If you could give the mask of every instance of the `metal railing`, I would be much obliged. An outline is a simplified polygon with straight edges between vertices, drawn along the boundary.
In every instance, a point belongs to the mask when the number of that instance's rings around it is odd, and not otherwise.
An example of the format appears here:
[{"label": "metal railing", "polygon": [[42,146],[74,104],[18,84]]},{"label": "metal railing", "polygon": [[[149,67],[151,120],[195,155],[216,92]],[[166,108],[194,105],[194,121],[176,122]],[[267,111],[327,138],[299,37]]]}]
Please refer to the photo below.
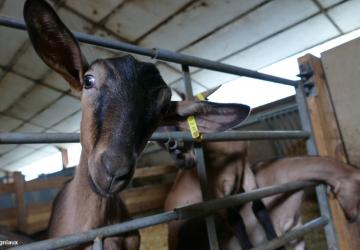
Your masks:
[{"label": "metal railing", "polygon": [[[156,48],[152,49],[145,48],[120,41],[116,41],[78,32],[74,32],[75,37],[82,42],[108,48],[150,57],[154,59],[177,63],[182,65],[187,96],[191,98],[192,94],[189,66],[254,78],[292,86],[296,88],[296,98],[303,131],[233,131],[229,132],[205,134],[203,141],[247,140],[307,139],[308,153],[313,155],[317,153],[313,137],[312,128],[304,92],[301,82],[270,75],[243,68],[201,58],[170,51]],[[195,149],[198,164],[198,168],[204,198],[204,202],[162,213],[137,219],[76,234],[38,242],[13,248],[14,249],[54,249],[94,241],[94,245],[99,245],[99,238],[118,234],[178,219],[191,218],[206,214],[210,214],[218,209],[241,204],[257,199],[279,193],[302,189],[306,187],[316,185],[312,182],[296,182],[265,188],[220,199],[212,200],[207,191],[206,170],[202,150],[198,145]],[[305,224],[299,228],[288,233],[264,245],[258,247],[255,249],[273,249],[303,235],[311,230],[320,227],[325,227],[326,238],[329,249],[338,249],[338,243],[332,220],[324,185],[317,185],[316,190],[321,213],[321,217]],[[41,143],[79,142],[79,133],[0,133],[0,144]],[[170,133],[154,133],[150,140],[166,141],[171,138],[195,142],[189,133],[177,132]],[[0,16],[0,25],[23,30],[27,29],[22,19]],[[209,241],[212,250],[219,249],[214,224],[210,216],[207,222]]]},{"label": "metal railing", "polygon": [[[297,181],[295,182],[287,183],[276,186],[272,186],[259,189],[245,193],[237,194],[214,200],[211,200],[175,209],[173,211],[165,212],[154,215],[144,217],[113,225],[103,227],[80,233],[32,243],[26,245],[10,248],[19,250],[22,249],[31,250],[54,249],[68,247],[93,241],[97,237],[107,237],[117,235],[138,229],[172,221],[173,220],[190,219],[209,214],[217,210],[226,208],[232,206],[238,206],[254,200],[260,199],[269,196],[285,192],[292,192],[300,190],[307,187],[315,186],[318,183],[307,181]],[[322,218],[322,223],[327,223],[327,218]],[[308,225],[304,225],[303,228],[308,228]],[[299,234],[300,238],[304,234]]]}]

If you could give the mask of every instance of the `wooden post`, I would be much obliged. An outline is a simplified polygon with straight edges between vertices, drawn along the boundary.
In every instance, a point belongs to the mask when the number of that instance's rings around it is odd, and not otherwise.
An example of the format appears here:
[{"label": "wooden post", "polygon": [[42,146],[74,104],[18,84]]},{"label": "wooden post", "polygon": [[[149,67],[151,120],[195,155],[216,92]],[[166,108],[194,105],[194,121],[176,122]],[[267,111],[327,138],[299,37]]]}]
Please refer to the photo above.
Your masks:
[{"label": "wooden post", "polygon": [[17,220],[17,229],[23,232],[26,232],[27,220],[26,222],[27,216],[25,200],[25,183],[24,176],[20,173],[22,172],[15,172],[14,175],[15,196],[16,200]]},{"label": "wooden post", "polygon": [[68,153],[67,149],[63,148],[59,148],[60,152],[61,152],[62,158],[63,169],[66,169],[64,168],[68,167],[69,163],[68,157]]},{"label": "wooden post", "polygon": [[[312,122],[315,141],[319,152],[319,155],[331,157],[340,161],[347,162],[344,146],[340,134],[329,92],[321,61],[320,59],[310,54],[306,54],[305,56],[298,58],[298,61],[300,68],[307,68],[313,70],[313,75],[310,80],[314,85],[314,95],[307,96],[307,101]],[[333,220],[339,243],[340,250],[347,250],[360,249],[360,243],[359,230],[356,225],[348,223],[338,202],[332,195],[329,195],[329,202]]]}]

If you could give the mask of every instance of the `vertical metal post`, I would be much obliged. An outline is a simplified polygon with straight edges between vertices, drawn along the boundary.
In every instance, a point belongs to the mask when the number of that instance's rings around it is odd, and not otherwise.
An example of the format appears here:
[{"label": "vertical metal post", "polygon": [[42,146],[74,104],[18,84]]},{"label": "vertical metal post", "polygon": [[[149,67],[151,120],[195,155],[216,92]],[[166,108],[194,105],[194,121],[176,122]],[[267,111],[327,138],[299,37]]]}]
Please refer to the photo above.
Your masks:
[{"label": "vertical metal post", "polygon": [[[321,216],[328,219],[328,224],[324,227],[326,239],[328,245],[328,249],[335,250],[339,249],[338,241],[334,225],[333,225],[331,212],[327,196],[326,188],[324,184],[316,185],[316,190],[317,198],[320,210]],[[311,121],[306,99],[303,82],[299,82],[298,86],[296,88],[296,102],[297,100],[299,114],[303,130],[310,132],[310,138],[306,141],[307,151],[309,155],[318,155],[318,151],[315,143]]]},{"label": "vertical metal post", "polygon": [[189,100],[194,100],[194,96],[193,94],[191,80],[189,70],[189,66],[187,65],[182,65],[183,76],[184,78],[185,91],[186,99]]},{"label": "vertical metal post", "polygon": [[[194,148],[197,164],[196,164],[198,176],[202,193],[203,201],[210,200],[211,196],[209,192],[207,177],[203,150],[200,144],[196,144]],[[206,219],[206,223],[209,242],[210,248],[212,250],[219,250],[219,246],[218,241],[215,224],[214,216],[207,216]],[[182,68],[184,76],[184,81],[186,93],[186,98],[189,100],[194,100],[193,95],[190,76],[189,71],[189,67],[186,65],[182,65]]]}]

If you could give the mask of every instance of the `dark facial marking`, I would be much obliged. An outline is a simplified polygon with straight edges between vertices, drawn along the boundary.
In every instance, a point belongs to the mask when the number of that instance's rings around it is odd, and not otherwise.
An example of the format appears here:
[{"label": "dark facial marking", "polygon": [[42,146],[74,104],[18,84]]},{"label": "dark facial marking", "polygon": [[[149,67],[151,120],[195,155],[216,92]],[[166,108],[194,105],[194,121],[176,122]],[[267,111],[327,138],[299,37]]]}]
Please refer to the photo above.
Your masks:
[{"label": "dark facial marking", "polygon": [[95,133],[95,145],[97,145],[98,141],[99,141],[102,130],[103,122],[105,118],[104,112],[105,113],[106,112],[104,103],[106,99],[105,95],[104,86],[101,86],[100,89],[98,97],[95,105],[94,112]]},{"label": "dark facial marking", "polygon": [[[95,136],[95,146],[100,139],[102,133],[104,123],[106,118],[106,114],[111,111],[110,103],[112,99],[110,95],[116,94],[116,91],[110,91],[109,87],[110,88],[116,88],[121,84],[112,69],[105,61],[101,61],[102,65],[106,68],[106,76],[104,82],[99,84],[100,85],[99,89],[99,93],[96,100],[94,110],[94,114]],[[99,62],[98,60],[93,63]]]}]

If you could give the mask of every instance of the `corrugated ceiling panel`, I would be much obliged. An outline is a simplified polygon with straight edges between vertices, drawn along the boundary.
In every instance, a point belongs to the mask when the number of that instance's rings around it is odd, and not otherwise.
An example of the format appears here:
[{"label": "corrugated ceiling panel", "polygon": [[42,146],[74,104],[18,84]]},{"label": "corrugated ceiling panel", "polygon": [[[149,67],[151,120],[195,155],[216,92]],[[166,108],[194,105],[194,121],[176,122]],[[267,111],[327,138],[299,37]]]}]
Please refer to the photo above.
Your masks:
[{"label": "corrugated ceiling panel", "polygon": [[16,117],[23,119],[29,119],[37,113],[44,109],[57,98],[61,95],[61,92],[56,91],[44,86],[36,84],[30,91],[9,110],[9,114]]},{"label": "corrugated ceiling panel", "polygon": [[[4,66],[8,64],[16,52],[27,39],[27,35],[25,32],[13,29],[8,28],[1,26],[0,29],[0,45],[1,43],[0,50],[0,65]],[[22,7],[25,1],[26,0],[6,0],[1,2],[0,7],[0,14],[15,17],[22,18]]]},{"label": "corrugated ceiling panel", "polygon": [[332,6],[333,5],[338,3],[342,1],[343,0],[318,0],[318,1],[323,8],[327,8]]},{"label": "corrugated ceiling panel", "polygon": [[53,104],[47,109],[42,112],[38,115],[34,117],[31,121],[33,124],[49,128],[50,127],[56,123],[62,120],[71,114],[77,111],[80,107],[79,100],[70,96],[64,96]]},{"label": "corrugated ceiling panel", "polygon": [[[1,155],[10,151],[16,147],[16,145],[12,144],[3,144],[5,145],[0,145],[0,156],[2,156]],[[0,162],[1,161],[1,157],[0,158]]]},{"label": "corrugated ceiling panel", "polygon": [[92,24],[87,21],[83,18],[64,8],[60,8],[57,12],[57,13],[69,29],[76,31],[88,33],[93,29]]},{"label": "corrugated ceiling panel", "polygon": [[23,132],[32,133],[36,133],[40,132],[44,130],[44,128],[30,123],[27,123],[23,125],[17,129],[16,128],[16,132]]},{"label": "corrugated ceiling panel", "polygon": [[0,14],[21,18],[22,18],[23,14],[22,8],[23,4],[24,6],[25,0],[4,0],[6,1],[2,1],[0,7]]},{"label": "corrugated ceiling panel", "polygon": [[24,145],[19,145],[21,146],[17,146],[16,148],[9,152],[1,156],[0,161],[0,167],[3,167],[14,161],[17,161],[22,158],[28,155],[33,152],[34,152],[35,149],[28,147]]},{"label": "corrugated ceiling panel", "polygon": [[18,58],[13,68],[15,72],[22,74],[32,79],[37,80],[42,78],[49,69],[36,53],[32,46],[29,46],[25,52]]},{"label": "corrugated ceiling panel", "polygon": [[18,50],[24,43],[27,39],[27,34],[23,31],[21,31],[4,27],[0,26],[0,45],[1,43],[0,50],[0,65],[3,66],[7,66],[11,61],[13,57]]},{"label": "corrugated ceiling panel", "polygon": [[12,117],[11,117],[3,115],[0,115],[0,132],[8,132],[14,129],[19,126],[22,122],[23,121]]},{"label": "corrugated ceiling panel", "polygon": [[360,27],[360,1],[358,0],[352,0],[350,1],[344,2],[344,3],[329,10],[328,13],[329,15],[335,22],[340,28],[343,32],[349,32]]},{"label": "corrugated ceiling panel", "polygon": [[69,86],[69,85],[64,79],[64,78],[57,73],[53,71],[47,75],[43,80],[43,82],[61,91],[66,91],[70,89]]},{"label": "corrugated ceiling panel", "polygon": [[152,48],[154,47],[175,50],[182,48],[217,28],[221,25],[244,13],[253,7],[265,1],[262,0],[242,1],[240,4],[238,0],[219,1],[217,0],[207,0],[203,1],[198,1],[191,5],[168,22],[144,38],[140,44],[146,47]]},{"label": "corrugated ceiling panel", "polygon": [[[184,82],[183,80],[179,80],[172,84],[170,87],[175,89],[180,92],[185,93],[185,87]],[[205,88],[194,81],[192,81],[192,89],[194,94],[196,94],[202,92],[206,90]]]},{"label": "corrugated ceiling panel", "polygon": [[80,124],[82,113],[81,111],[78,112],[65,119],[50,129],[60,132],[74,132],[79,130],[80,128]]},{"label": "corrugated ceiling panel", "polygon": [[5,76],[0,83],[0,112],[2,112],[9,108],[19,97],[27,91],[33,86],[34,82],[31,81],[16,74],[8,72]]},{"label": "corrugated ceiling panel", "polygon": [[46,152],[50,154],[53,154],[59,152],[59,151],[55,146],[51,145],[48,145],[40,149],[41,151]]},{"label": "corrugated ceiling panel", "polygon": [[[289,56],[290,55],[295,54],[313,46],[326,41],[340,34],[338,32],[335,28],[324,15],[317,15],[317,16],[306,21],[263,42],[231,57],[222,62],[257,70]],[[237,76],[226,74],[222,74],[215,72],[202,70],[192,76],[194,79],[208,87],[213,87],[221,83],[224,83],[233,79],[237,78]]]},{"label": "corrugated ceiling panel", "polygon": [[238,76],[230,74],[223,73],[212,71],[206,70],[202,70],[193,74],[192,77],[193,78],[195,79],[203,85],[207,87],[207,88],[211,88],[225,83],[234,79],[238,77]]},{"label": "corrugated ceiling panel", "polygon": [[81,44],[81,50],[85,57],[89,64],[90,63],[91,63],[97,59],[103,59],[108,58],[115,57],[115,53],[109,50],[99,47],[85,44]]},{"label": "corrugated ceiling panel", "polygon": [[91,0],[93,1],[85,0],[66,0],[66,5],[76,10],[83,15],[95,22],[99,21],[111,12],[115,8],[121,4],[125,0]]},{"label": "corrugated ceiling panel", "polygon": [[324,42],[339,35],[339,33],[327,18],[322,14],[314,17],[263,42],[245,51],[231,57],[223,61],[226,63],[238,65],[252,69],[258,69],[264,67],[287,57]]},{"label": "corrugated ceiling panel", "polygon": [[169,84],[178,79],[183,76],[177,71],[163,63],[159,62],[161,63],[157,63],[157,65],[156,65],[159,70],[162,77],[167,84]]},{"label": "corrugated ceiling panel", "polygon": [[214,60],[217,60],[242,49],[260,40],[310,16],[318,11],[318,7],[310,0],[295,1],[281,0],[275,0],[277,1],[272,1],[237,21],[222,29],[191,47],[184,50],[184,52],[190,54]]},{"label": "corrugated ceiling panel", "polygon": [[111,15],[105,26],[121,36],[126,38],[132,41],[136,40],[152,28],[170,16],[188,2],[190,0],[156,0],[150,1],[136,0],[126,2],[120,9],[118,9],[115,13]]},{"label": "corrugated ceiling panel", "polygon": [[7,164],[6,167],[4,167],[5,170],[12,171],[19,169],[27,165],[40,160],[52,154],[42,150],[36,150],[38,151],[33,151],[31,154],[24,157],[19,160],[15,161],[10,164]]}]

